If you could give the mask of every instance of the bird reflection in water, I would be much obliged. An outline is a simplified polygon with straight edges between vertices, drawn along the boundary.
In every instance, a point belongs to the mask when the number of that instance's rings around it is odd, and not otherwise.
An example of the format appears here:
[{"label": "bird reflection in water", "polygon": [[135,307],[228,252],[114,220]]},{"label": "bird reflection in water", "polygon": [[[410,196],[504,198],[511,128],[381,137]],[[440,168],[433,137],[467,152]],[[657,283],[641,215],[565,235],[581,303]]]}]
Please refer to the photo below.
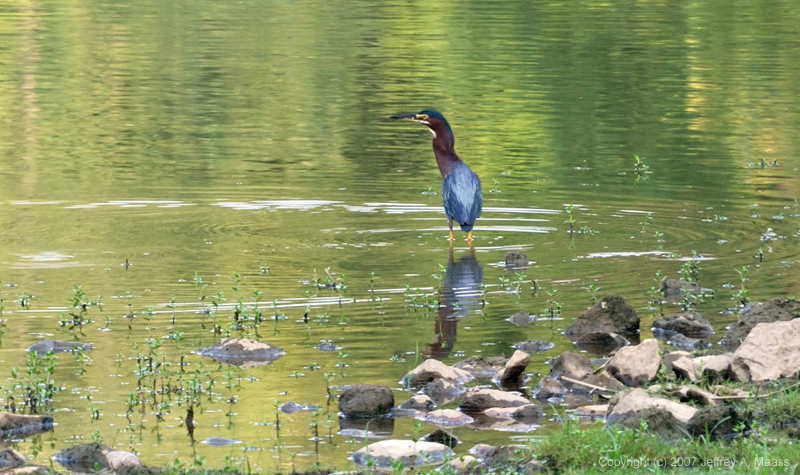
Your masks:
[{"label": "bird reflection in water", "polygon": [[457,338],[457,325],[459,318],[472,314],[483,305],[483,293],[482,289],[484,281],[483,268],[475,257],[474,249],[471,248],[469,254],[463,256],[455,263],[452,247],[449,252],[448,263],[443,278],[437,319],[435,326],[436,338],[430,346],[430,358],[443,359],[451,353]]}]

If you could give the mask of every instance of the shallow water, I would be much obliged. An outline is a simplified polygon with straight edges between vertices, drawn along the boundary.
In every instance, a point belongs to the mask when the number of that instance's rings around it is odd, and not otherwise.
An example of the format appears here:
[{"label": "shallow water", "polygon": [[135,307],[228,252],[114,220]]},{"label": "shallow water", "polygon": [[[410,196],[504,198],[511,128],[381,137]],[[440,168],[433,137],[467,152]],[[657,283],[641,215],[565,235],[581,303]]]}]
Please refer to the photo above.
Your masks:
[{"label": "shallow water", "polygon": [[[247,2],[234,3],[46,4],[19,2],[0,8],[0,277],[6,325],[0,337],[1,396],[22,400],[10,368],[25,376],[26,346],[45,338],[78,339],[95,344],[86,361],[60,354],[54,378],[60,388],[53,402],[56,430],[19,443],[18,449],[40,461],[64,447],[99,435],[106,444],[137,451],[145,463],[155,465],[202,457],[211,466],[249,463],[253,470],[304,468],[316,463],[342,467],[364,441],[341,430],[334,403],[329,408],[325,387],[366,382],[393,386],[398,403],[406,398],[397,381],[423,357],[434,356],[450,364],[472,355],[510,355],[516,342],[533,339],[555,342],[553,350],[533,355],[529,372],[547,373],[546,359],[575,347],[560,333],[596,297],[610,291],[624,296],[642,315],[642,338],[651,337],[648,292],[660,273],[675,278],[695,254],[699,283],[717,293],[698,308],[715,326],[714,344],[732,320],[741,267],[746,266],[751,301],[798,293],[800,256],[800,105],[800,14],[792,3],[714,5],[642,4],[425,3]],[[451,121],[459,154],[482,178],[486,203],[471,253],[459,232],[451,258],[428,131],[387,119],[391,114],[436,107]],[[197,311],[223,291],[215,321],[227,332],[238,300],[251,307],[257,288],[263,313],[288,317],[261,323],[257,336],[288,351],[274,364],[238,370],[189,353],[217,341],[211,317]],[[126,416],[129,394],[136,391],[136,356],[160,338],[159,358],[173,364],[163,375],[173,386],[202,370],[201,379],[217,381],[196,410],[195,441],[221,436],[243,443],[218,447],[190,442],[177,395]],[[522,434],[457,427],[461,454],[477,441],[496,443],[545,434],[558,427],[551,406],[541,428]],[[76,284],[92,299],[102,294],[103,308],[90,307],[82,335],[59,325]],[[504,320],[519,309],[540,315],[558,304],[564,319],[517,328]],[[410,439],[435,428],[401,418],[393,422],[392,437]],[[500,264],[509,250],[525,252],[533,262],[522,278]],[[275,417],[275,400],[320,405],[319,417],[304,411]],[[310,281],[329,278],[346,289],[319,288]],[[318,351],[320,340],[332,340],[342,351]],[[636,173],[633,154],[642,158],[649,170]],[[34,295],[27,310],[16,301],[22,293]],[[569,235],[567,205],[572,204],[575,234]],[[443,304],[439,311],[422,306],[435,299]],[[153,306],[155,318],[146,322],[144,309]]]}]

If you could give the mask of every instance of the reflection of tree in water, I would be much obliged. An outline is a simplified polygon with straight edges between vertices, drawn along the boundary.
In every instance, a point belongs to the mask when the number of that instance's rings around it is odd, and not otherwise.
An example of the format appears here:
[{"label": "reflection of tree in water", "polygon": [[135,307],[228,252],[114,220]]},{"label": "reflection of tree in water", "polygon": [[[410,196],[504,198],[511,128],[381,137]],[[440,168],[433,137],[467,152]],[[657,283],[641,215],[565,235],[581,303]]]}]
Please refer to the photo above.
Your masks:
[{"label": "reflection of tree in water", "polygon": [[443,279],[437,320],[435,326],[436,338],[430,346],[430,357],[443,360],[452,350],[457,338],[457,323],[459,318],[473,314],[475,310],[482,305],[483,268],[476,259],[472,248],[469,254],[461,257],[458,262],[454,262],[453,253],[451,249],[445,274]]}]

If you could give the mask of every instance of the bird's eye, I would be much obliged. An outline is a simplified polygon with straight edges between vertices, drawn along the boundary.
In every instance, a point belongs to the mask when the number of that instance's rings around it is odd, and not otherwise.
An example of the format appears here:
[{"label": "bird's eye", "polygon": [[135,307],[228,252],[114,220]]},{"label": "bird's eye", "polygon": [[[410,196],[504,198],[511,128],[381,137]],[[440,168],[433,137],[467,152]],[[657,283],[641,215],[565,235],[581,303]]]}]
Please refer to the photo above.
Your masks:
[{"label": "bird's eye", "polygon": [[426,120],[428,119],[428,115],[424,114],[417,114],[417,119],[420,120]]}]

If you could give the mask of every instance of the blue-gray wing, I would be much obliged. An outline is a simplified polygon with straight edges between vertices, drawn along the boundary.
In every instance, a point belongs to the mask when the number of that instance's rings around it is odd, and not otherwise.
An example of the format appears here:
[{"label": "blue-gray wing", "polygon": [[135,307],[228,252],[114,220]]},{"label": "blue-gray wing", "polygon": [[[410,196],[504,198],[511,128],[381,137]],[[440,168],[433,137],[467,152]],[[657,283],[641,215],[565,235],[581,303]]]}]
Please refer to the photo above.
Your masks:
[{"label": "blue-gray wing", "polygon": [[461,161],[444,179],[442,186],[442,197],[446,215],[461,226],[462,231],[470,231],[476,220],[481,214],[483,198],[480,178]]}]

